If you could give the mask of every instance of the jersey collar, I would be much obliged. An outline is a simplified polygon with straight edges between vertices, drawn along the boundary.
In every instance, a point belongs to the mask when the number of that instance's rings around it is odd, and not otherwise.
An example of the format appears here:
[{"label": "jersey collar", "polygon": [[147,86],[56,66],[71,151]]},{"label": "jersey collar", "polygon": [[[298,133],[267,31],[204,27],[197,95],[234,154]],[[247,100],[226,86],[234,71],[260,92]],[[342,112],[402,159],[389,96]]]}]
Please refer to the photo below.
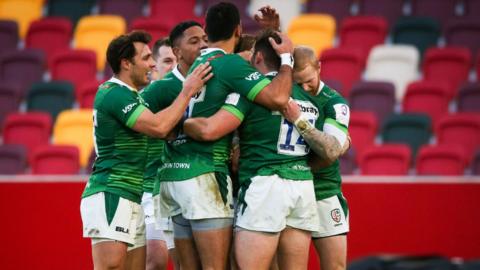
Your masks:
[{"label": "jersey collar", "polygon": [[113,77],[107,82],[115,83],[128,88],[129,90],[137,92],[137,90],[119,79],[115,77]]},{"label": "jersey collar", "polygon": [[172,71],[173,75],[178,78],[181,82],[184,82],[185,80],[185,78],[181,73],[178,68],[179,64],[178,66],[178,63]]},{"label": "jersey collar", "polygon": [[317,91],[316,95],[319,95],[323,88],[324,88],[325,84],[323,81],[320,81],[319,87]]},{"label": "jersey collar", "polygon": [[224,53],[225,54],[227,54],[223,49],[219,48],[207,48],[205,49],[204,49],[200,51],[201,53],[201,55],[205,55],[215,51],[220,51]]}]

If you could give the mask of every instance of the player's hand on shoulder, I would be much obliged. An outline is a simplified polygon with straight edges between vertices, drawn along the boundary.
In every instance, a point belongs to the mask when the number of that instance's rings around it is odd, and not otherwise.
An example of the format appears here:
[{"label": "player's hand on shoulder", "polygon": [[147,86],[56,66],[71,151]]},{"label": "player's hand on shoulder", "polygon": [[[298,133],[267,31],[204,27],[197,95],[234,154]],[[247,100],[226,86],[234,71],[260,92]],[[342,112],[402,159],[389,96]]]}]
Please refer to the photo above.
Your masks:
[{"label": "player's hand on shoulder", "polygon": [[183,83],[183,87],[185,91],[191,95],[192,95],[196,94],[213,75],[212,71],[211,73],[212,68],[209,63],[210,62],[206,62],[197,66],[187,77],[185,81]]}]

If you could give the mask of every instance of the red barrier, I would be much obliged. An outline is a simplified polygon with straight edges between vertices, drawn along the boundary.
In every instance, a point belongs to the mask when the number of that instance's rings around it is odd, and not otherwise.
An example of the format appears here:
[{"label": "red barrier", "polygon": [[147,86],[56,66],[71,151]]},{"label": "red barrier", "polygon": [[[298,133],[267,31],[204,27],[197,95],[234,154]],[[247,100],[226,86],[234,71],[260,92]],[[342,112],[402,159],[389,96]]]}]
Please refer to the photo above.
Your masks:
[{"label": "red barrier", "polygon": [[[480,182],[476,180],[469,183],[457,181],[453,183],[413,183],[407,178],[406,182],[384,183],[355,183],[356,179],[344,184],[344,193],[349,203],[351,212],[350,220],[351,232],[348,237],[349,260],[364,256],[382,253],[411,254],[430,254],[434,253],[451,257],[459,257],[467,259],[480,257],[480,216],[478,209],[480,205]],[[19,269],[46,269],[51,270],[62,269],[92,269],[89,240],[83,239],[79,209],[80,196],[85,184],[76,178],[63,178],[63,182],[24,182],[0,180],[0,210],[2,239],[0,264],[2,270]],[[318,269],[318,262],[316,258],[311,258],[311,269]]]}]

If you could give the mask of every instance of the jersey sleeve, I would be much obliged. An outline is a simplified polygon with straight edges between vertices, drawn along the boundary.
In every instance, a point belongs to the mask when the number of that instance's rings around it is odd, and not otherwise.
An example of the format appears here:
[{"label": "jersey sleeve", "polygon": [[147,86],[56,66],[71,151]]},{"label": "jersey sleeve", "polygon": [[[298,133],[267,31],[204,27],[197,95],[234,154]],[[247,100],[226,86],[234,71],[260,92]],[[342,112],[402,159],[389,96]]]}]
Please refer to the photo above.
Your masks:
[{"label": "jersey sleeve", "polygon": [[251,102],[250,102],[243,96],[242,96],[238,93],[232,93],[227,96],[227,97],[225,102],[221,109],[225,110],[229,112],[238,118],[241,122],[243,121],[246,114],[247,114],[251,107]]},{"label": "jersey sleeve", "polygon": [[348,128],[350,116],[350,110],[348,105],[344,99],[340,97],[334,97],[327,102],[324,108],[325,117],[325,121],[323,127],[323,131],[335,137],[339,141],[341,146],[345,144],[348,134]]},{"label": "jersey sleeve", "polygon": [[229,68],[225,68],[221,75],[222,79],[236,92],[241,95],[249,99],[247,100],[253,101],[258,94],[263,90],[265,86],[269,84],[271,81],[259,72],[248,63],[244,59],[237,55],[229,55],[230,59],[224,64]]},{"label": "jersey sleeve", "polygon": [[106,109],[108,113],[118,120],[123,124],[131,128],[133,127],[141,113],[147,108],[141,103],[139,98],[137,98],[135,94],[128,91],[111,90],[108,94],[103,102],[106,103],[105,109]]}]

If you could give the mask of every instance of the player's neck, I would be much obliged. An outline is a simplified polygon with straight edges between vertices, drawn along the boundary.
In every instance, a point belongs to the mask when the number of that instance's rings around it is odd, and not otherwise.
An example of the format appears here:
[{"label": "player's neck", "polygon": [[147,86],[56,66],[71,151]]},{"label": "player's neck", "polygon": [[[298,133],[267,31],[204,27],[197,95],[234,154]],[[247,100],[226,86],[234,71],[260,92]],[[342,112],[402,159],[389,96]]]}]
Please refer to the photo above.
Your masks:
[{"label": "player's neck", "polygon": [[189,65],[183,61],[178,63],[178,69],[181,74],[185,77],[187,77],[187,74],[190,68],[190,65]]},{"label": "player's neck", "polygon": [[132,80],[129,75],[121,72],[118,74],[113,76],[116,78],[129,86],[137,91],[138,91],[139,88],[135,85],[134,85]]},{"label": "player's neck", "polygon": [[235,39],[232,37],[231,39],[214,42],[209,43],[209,48],[219,48],[223,50],[227,53],[229,54],[234,52],[235,44]]}]

